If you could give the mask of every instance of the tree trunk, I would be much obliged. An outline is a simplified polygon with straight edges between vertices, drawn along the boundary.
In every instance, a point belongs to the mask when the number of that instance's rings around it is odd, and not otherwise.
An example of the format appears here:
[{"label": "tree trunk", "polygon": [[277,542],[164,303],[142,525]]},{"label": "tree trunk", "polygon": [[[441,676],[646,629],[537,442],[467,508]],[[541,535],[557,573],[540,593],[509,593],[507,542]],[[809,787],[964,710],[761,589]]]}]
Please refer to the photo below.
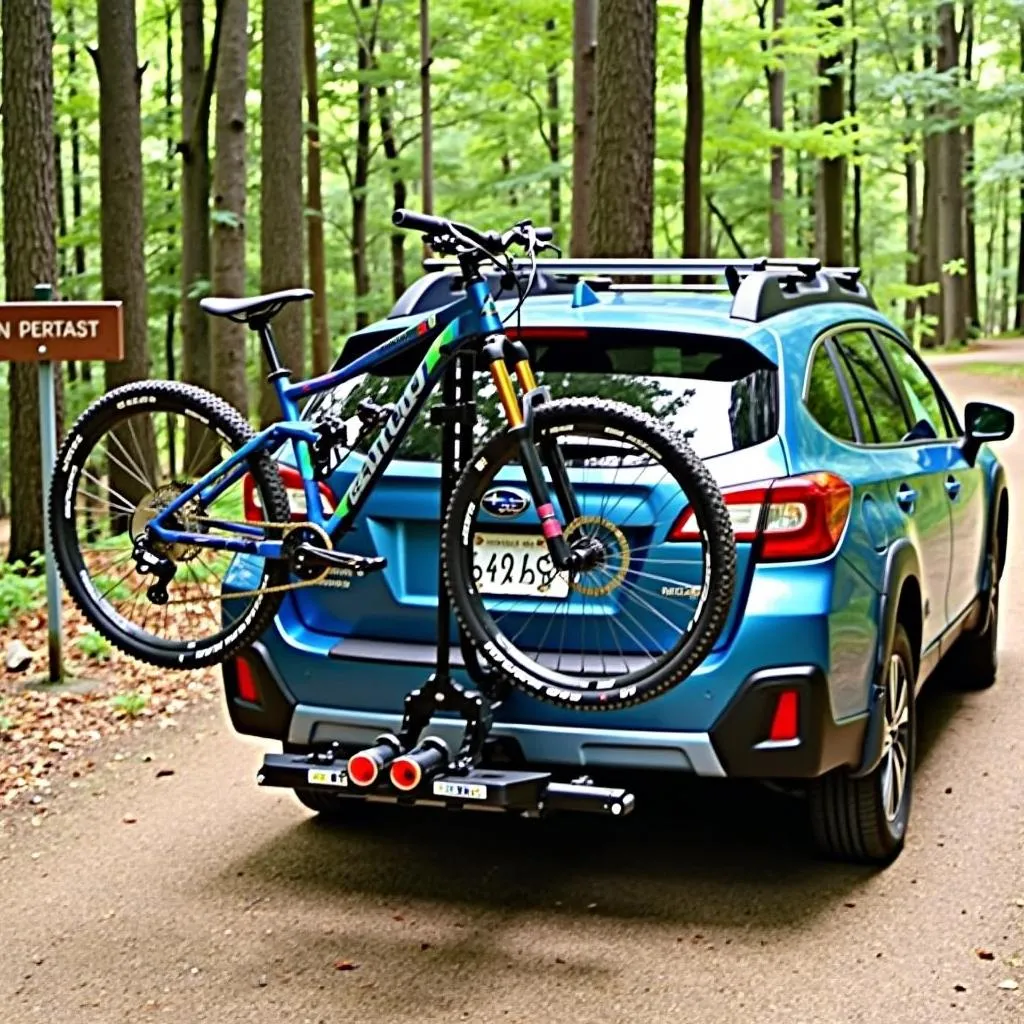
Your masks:
[{"label": "tree trunk", "polygon": [[319,101],[316,44],[315,0],[304,0],[304,56],[307,105],[307,233],[310,288],[315,292],[311,307],[312,365],[314,375],[326,374],[331,364],[328,323],[322,187]]},{"label": "tree trunk", "polygon": [[[915,286],[920,283],[918,274],[920,217],[918,201],[918,160],[915,148],[915,139],[912,130],[908,130],[903,137],[907,211],[906,222],[906,282],[908,286]],[[915,321],[918,308],[918,299],[907,298],[904,315],[908,331],[911,324]],[[908,126],[913,122],[913,106],[909,99],[905,99],[905,116]],[[912,75],[915,71],[915,62],[912,54],[907,63],[907,72]],[[911,19],[910,27],[913,34],[914,23]]]},{"label": "tree trunk", "polygon": [[[81,147],[80,126],[78,116],[73,113],[70,119],[71,166],[72,176],[71,186],[73,227],[77,228],[81,220],[83,212],[83,205],[81,175]],[[68,75],[69,97],[73,104],[77,94],[77,51],[73,5],[69,5],[67,11],[67,29],[69,37],[68,58]],[[74,268],[75,282],[74,287],[68,290],[71,298],[78,298],[81,294],[81,282],[86,270],[86,257],[84,244],[79,240],[74,247]],[[81,364],[81,376],[84,381],[90,381],[92,374],[92,364],[84,360]]]},{"label": "tree trunk", "polygon": [[[383,85],[377,87],[380,131],[392,185],[393,209],[405,208],[407,202],[407,188],[398,162],[399,152],[393,129],[391,102],[387,86]],[[396,302],[406,290],[405,259],[404,241],[406,232],[393,228],[390,235],[391,271],[392,297]]]},{"label": "tree trunk", "polygon": [[[561,179],[559,165],[561,157],[560,142],[560,117],[559,64],[553,61],[546,70],[548,129],[547,135],[549,158],[552,166],[549,187],[549,197],[550,225],[554,231],[556,240],[560,237],[559,228],[561,221]],[[554,19],[549,19],[546,24],[546,32],[553,34],[556,24]]]},{"label": "tree trunk", "polygon": [[[208,319],[198,307],[197,287],[210,280],[210,229],[209,216],[210,182],[208,110],[205,117],[201,109],[205,73],[204,0],[180,0],[181,44],[182,140],[180,146],[183,162],[181,181],[182,227],[182,302],[183,380],[207,388],[211,385],[211,364]],[[190,432],[186,461],[193,457],[193,444],[201,435],[197,432]]]},{"label": "tree trunk", "polygon": [[432,47],[429,24],[429,0],[420,0],[420,14],[419,18],[420,36],[421,132],[421,202],[422,212],[433,214],[433,146],[431,86]]},{"label": "tree trunk", "polygon": [[[781,257],[785,255],[786,241],[784,202],[785,198],[785,152],[782,144],[778,142],[771,147],[770,164],[770,215],[769,228],[771,257]],[[781,63],[769,72],[769,91],[770,125],[772,132],[781,134],[785,129],[785,91],[786,79],[785,68]],[[773,0],[772,28],[773,32],[772,48],[780,45],[779,33],[785,20],[785,0]]]},{"label": "tree trunk", "polygon": [[[366,300],[370,293],[367,214],[368,206],[368,185],[370,162],[370,140],[372,121],[372,87],[369,73],[374,63],[375,38],[371,31],[368,36],[364,28],[360,28],[358,35],[357,74],[357,134],[354,175],[352,185],[352,260],[355,290],[356,313],[355,320],[357,329],[367,326],[370,321]],[[376,0],[359,0],[359,8],[364,11],[372,8]]]},{"label": "tree trunk", "polygon": [[[215,212],[212,241],[212,291],[218,296],[241,297],[246,293],[246,99],[248,79],[248,0],[229,0],[225,6],[216,74],[216,96],[214,191],[213,203]],[[246,369],[246,326],[218,317],[210,323],[213,390],[248,417],[248,391]]]},{"label": "tree trunk", "polygon": [[704,121],[704,99],[701,42],[703,11],[703,0],[689,0],[685,45],[686,115],[683,160],[683,258],[696,258],[700,256],[701,240],[701,182]]},{"label": "tree trunk", "polygon": [[[941,158],[938,135],[932,133],[924,135],[924,162],[922,215],[919,231],[918,283],[923,284],[939,284],[938,239],[937,235],[939,162]],[[941,325],[942,309],[941,296],[937,291],[925,296],[921,301],[921,314],[935,322],[935,335],[925,338],[924,343],[926,347],[934,346],[936,338],[941,338]],[[927,69],[933,67],[933,54],[929,43],[923,45],[923,67]],[[926,109],[926,118],[931,121],[936,115],[935,106],[931,103]]]},{"label": "tree trunk", "polygon": [[[980,330],[980,320],[978,286],[975,171],[975,125],[973,119],[965,126],[963,140],[964,237],[965,255],[967,264],[966,295],[969,325],[975,330]],[[974,45],[974,0],[966,0],[963,13],[965,41],[964,76],[967,83],[972,82]]]},{"label": "tree trunk", "polygon": [[655,126],[655,49],[656,29],[655,6],[651,0],[600,0],[598,18],[599,58],[596,81],[596,123],[592,203],[588,230],[593,256],[651,257],[653,245],[653,182]]},{"label": "tree trunk", "polygon": [[[819,178],[820,203],[818,212],[819,230],[819,248],[823,259],[830,265],[842,265],[844,261],[844,214],[845,158],[840,156],[823,159],[820,163]],[[819,78],[823,80],[818,89],[819,119],[820,124],[834,124],[842,121],[845,110],[842,65],[843,60],[842,51],[837,47],[834,52],[824,52],[819,56],[818,67]],[[839,29],[843,23],[843,0],[818,0],[819,10],[832,10],[828,20]]]},{"label": "tree trunk", "polygon": [[573,136],[573,172],[570,255],[581,258],[590,255],[589,226],[595,136],[597,28],[598,0],[575,0],[573,34],[573,97],[574,113]]},{"label": "tree trunk", "polygon": [[1004,335],[1008,333],[1010,324],[1011,291],[1010,269],[1011,253],[1010,228],[1010,186],[1008,179],[1003,182],[1002,199],[1001,274],[998,320],[999,334]]},{"label": "tree trunk", "polygon": [[[854,266],[862,265],[862,171],[859,146],[854,144],[853,186],[852,249]],[[851,121],[856,127],[858,110],[857,101],[857,71],[859,47],[856,35],[851,44],[849,95],[849,110]],[[851,28],[856,30],[856,0],[851,0],[849,4]]]},{"label": "tree trunk", "polygon": [[[51,0],[4,0],[0,7],[3,61],[2,76],[3,118],[3,243],[7,301],[32,300],[36,284],[56,282],[56,271],[52,37]],[[37,369],[31,363],[11,363],[9,372],[10,542],[8,560],[25,562],[44,545],[44,533]]]},{"label": "tree trunk", "polygon": [[[267,292],[303,286],[304,275],[303,144],[302,100],[303,42],[303,0],[277,0],[263,5],[263,65],[262,69],[261,152],[261,290]],[[303,311],[298,304],[289,305],[274,319],[274,330],[282,365],[298,377],[305,372]],[[264,426],[279,418],[280,411],[274,389],[266,381],[261,391],[260,418]]]},{"label": "tree trunk", "polygon": [[[959,111],[952,105],[943,110],[944,120],[954,125],[939,135],[938,224],[938,256],[942,287],[942,343],[946,345],[964,342],[967,337],[967,295],[965,274],[950,265],[961,264],[965,257],[963,223],[962,142],[960,129],[955,123]],[[937,52],[936,69],[941,74],[957,70],[959,66],[959,41],[955,23],[954,3],[941,3],[937,13],[939,46]]]},{"label": "tree trunk", "polygon": [[[1014,328],[1019,333],[1024,332],[1024,176],[1020,179],[1019,196],[1019,217],[1018,250]],[[1024,76],[1024,18],[1019,24],[1020,71]],[[1020,130],[1021,152],[1024,156],[1024,100],[1022,100],[1019,130]]]},{"label": "tree trunk", "polygon": [[995,324],[996,281],[995,276],[995,251],[1001,210],[998,195],[993,187],[992,214],[990,220],[990,228],[985,248],[986,258],[986,273],[985,277],[986,285],[984,307],[984,315],[981,325],[982,329],[986,335],[990,335],[994,332]]},{"label": "tree trunk", "polygon": [[[167,178],[165,184],[166,208],[169,218],[169,224],[165,251],[170,264],[175,259],[178,243],[178,233],[173,222],[173,214],[176,207],[178,189],[173,158],[178,150],[173,128],[175,88],[174,67],[174,10],[169,6],[165,11],[165,55],[164,108],[168,134],[166,140],[167,166]],[[165,376],[167,380],[176,380],[175,342],[177,303],[175,299],[167,302],[165,317],[164,342]],[[169,430],[169,465],[172,475],[176,472],[178,461],[174,432]]]}]

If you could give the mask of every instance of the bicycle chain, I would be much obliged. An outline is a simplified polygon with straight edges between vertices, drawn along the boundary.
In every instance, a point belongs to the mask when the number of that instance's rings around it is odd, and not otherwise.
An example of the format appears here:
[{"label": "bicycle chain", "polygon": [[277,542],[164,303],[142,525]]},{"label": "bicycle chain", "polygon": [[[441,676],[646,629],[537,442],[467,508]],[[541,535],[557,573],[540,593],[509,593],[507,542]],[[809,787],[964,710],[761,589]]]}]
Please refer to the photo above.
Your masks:
[{"label": "bicycle chain", "polygon": [[[321,575],[311,580],[296,580],[295,582],[235,592],[229,594],[219,593],[212,599],[219,600],[232,600],[249,598],[318,586],[322,586],[335,589],[346,589],[354,576],[350,570],[333,569],[326,567]],[[296,522],[285,524],[278,522],[247,520],[242,524],[221,518],[198,515],[191,515],[191,519],[198,522],[205,521],[229,525],[244,525],[248,527],[273,528],[283,528],[282,541],[289,533],[301,528],[309,528],[319,533],[329,541],[327,535],[322,528],[311,522]],[[194,599],[186,598],[175,598],[167,601],[168,605],[194,603]],[[331,575],[336,574],[341,578],[336,581]]]}]

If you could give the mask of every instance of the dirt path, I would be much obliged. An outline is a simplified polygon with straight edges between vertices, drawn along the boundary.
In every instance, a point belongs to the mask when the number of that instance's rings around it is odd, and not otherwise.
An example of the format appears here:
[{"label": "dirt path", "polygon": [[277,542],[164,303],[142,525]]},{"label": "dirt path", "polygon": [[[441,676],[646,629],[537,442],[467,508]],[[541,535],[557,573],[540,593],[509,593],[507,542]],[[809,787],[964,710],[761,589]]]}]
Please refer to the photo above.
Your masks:
[{"label": "dirt path", "polygon": [[[621,822],[567,817],[540,822],[376,808],[339,831],[319,826],[286,794],[258,790],[253,782],[261,748],[233,736],[218,711],[134,741],[79,788],[60,792],[46,821],[32,828],[26,815],[9,815],[0,843],[0,1001],[3,1024],[124,1021],[301,1022],[638,1021],[935,1024],[1010,1024],[1024,1018],[1024,548],[1014,543],[1005,598],[1001,679],[990,693],[965,696],[935,689],[922,698],[920,768],[912,833],[904,857],[882,874],[814,861],[801,843],[801,807],[755,786],[682,785],[672,797],[642,801],[636,815]],[[1018,502],[1024,502],[1024,437],[1006,447]],[[1007,386],[986,377],[983,390],[1024,407]],[[942,371],[959,391],[977,392],[977,379]],[[1010,978],[1021,984],[1017,992],[998,988]]]}]

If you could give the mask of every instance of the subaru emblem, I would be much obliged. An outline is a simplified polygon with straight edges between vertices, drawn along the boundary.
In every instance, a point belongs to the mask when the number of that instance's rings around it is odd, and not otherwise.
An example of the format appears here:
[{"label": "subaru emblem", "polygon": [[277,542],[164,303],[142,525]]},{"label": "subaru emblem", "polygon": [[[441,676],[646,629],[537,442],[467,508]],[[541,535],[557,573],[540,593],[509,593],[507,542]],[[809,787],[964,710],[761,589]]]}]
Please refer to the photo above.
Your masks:
[{"label": "subaru emblem", "polygon": [[497,518],[508,519],[518,517],[529,507],[530,501],[529,497],[521,491],[510,488],[501,487],[488,490],[482,500],[482,506],[488,513]]}]

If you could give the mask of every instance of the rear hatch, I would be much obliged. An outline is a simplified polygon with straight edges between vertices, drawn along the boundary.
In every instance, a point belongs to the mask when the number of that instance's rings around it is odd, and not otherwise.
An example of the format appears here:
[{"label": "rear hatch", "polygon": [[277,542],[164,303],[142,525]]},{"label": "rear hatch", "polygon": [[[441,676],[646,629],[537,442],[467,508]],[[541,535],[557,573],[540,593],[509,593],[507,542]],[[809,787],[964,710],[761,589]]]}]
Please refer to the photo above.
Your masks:
[{"label": "rear hatch", "polygon": [[[722,487],[786,475],[786,461],[778,433],[778,371],[760,352],[738,340],[662,332],[607,330],[572,331],[531,328],[523,330],[539,382],[549,387],[553,396],[600,396],[638,404],[686,437]],[[350,657],[383,643],[407,646],[410,661],[424,656],[407,645],[434,645],[439,563],[440,433],[425,414],[414,426],[389,469],[372,494],[353,531],[341,542],[344,550],[387,558],[386,570],[355,582],[350,589],[318,588],[294,592],[291,599],[306,628],[340,639],[335,653]],[[382,404],[397,396],[416,361],[411,359],[387,368],[388,375],[366,376],[337,389],[305,412],[314,418],[328,413],[348,421],[351,442],[360,429],[355,406],[366,398]],[[657,525],[651,516],[665,503],[656,500],[642,475],[625,488],[618,481],[614,500],[636,502],[639,512],[632,521],[636,530],[651,531]],[[747,595],[753,567],[750,543],[738,545],[737,585],[730,618],[718,642],[718,650],[728,644]],[[501,428],[501,413],[488,375],[480,371],[476,396],[478,409],[477,442]],[[328,479],[324,497],[328,504],[342,495],[362,464],[365,445],[359,443]],[[514,531],[528,533],[537,520],[531,511],[515,521]],[[510,533],[509,521],[495,517],[495,533]],[[483,550],[481,570],[488,571],[494,550]],[[526,627],[537,632],[543,646],[541,617]],[[514,493],[519,480],[500,478]],[[590,500],[604,502],[609,495],[591,494]],[[515,565],[517,576],[531,568]],[[395,657],[404,660],[400,648],[392,648]]]}]

